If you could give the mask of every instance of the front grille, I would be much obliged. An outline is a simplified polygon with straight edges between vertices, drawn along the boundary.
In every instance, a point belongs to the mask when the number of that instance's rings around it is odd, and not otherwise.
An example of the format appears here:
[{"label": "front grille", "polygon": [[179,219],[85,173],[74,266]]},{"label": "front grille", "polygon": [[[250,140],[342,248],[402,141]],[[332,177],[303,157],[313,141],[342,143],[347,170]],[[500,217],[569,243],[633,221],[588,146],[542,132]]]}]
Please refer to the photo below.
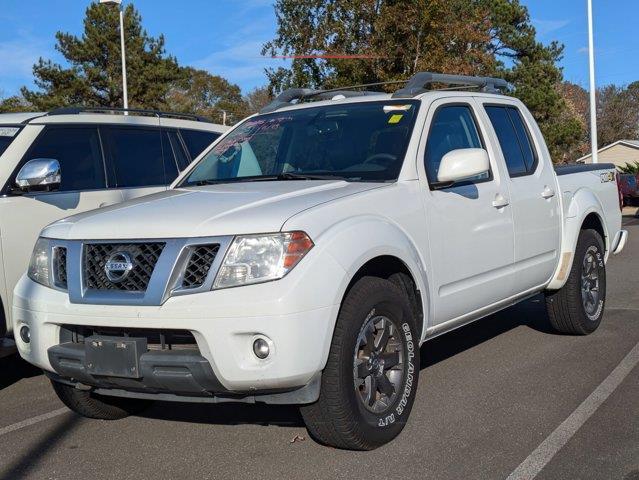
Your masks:
[{"label": "front grille", "polygon": [[[84,282],[87,289],[96,290],[116,290],[134,292],[145,292],[148,286],[156,264],[165,246],[165,242],[152,242],[148,243],[106,243],[86,244],[84,248]],[[125,252],[131,258],[132,268],[121,281],[112,281],[107,275],[105,267],[111,256],[119,252]]]},{"label": "front grille", "polygon": [[191,289],[201,287],[205,282],[210,269],[220,248],[219,244],[204,245],[196,246],[192,248],[190,257],[185,270],[182,283],[182,288]]},{"label": "front grille", "polygon": [[196,340],[191,332],[186,330],[158,329],[125,328],[109,327],[94,327],[71,325],[62,325],[60,331],[60,343],[73,343],[84,344],[85,338],[95,335],[138,338],[147,338],[147,350],[180,350],[199,351]]},{"label": "front grille", "polygon": [[53,254],[54,284],[59,288],[66,289],[68,284],[67,279],[67,249],[64,247],[55,247]]}]

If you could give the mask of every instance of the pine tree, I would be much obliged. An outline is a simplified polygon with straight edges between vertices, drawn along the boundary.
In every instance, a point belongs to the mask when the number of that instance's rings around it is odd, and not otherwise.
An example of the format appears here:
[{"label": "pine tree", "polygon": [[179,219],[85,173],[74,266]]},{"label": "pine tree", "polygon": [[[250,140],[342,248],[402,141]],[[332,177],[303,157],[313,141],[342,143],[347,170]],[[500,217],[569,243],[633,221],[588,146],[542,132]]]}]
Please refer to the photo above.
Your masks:
[{"label": "pine tree", "polygon": [[[57,44],[56,48],[70,64],[68,68],[41,58],[33,69],[35,83],[39,90],[32,91],[23,86],[21,92],[25,99],[37,109],[46,110],[60,106],[73,105],[121,107],[123,102],[119,21],[118,6],[93,3],[87,8],[84,23],[84,31],[81,37],[61,32],[56,33]],[[126,50],[129,103],[131,107],[146,108],[165,108],[166,96],[172,83],[180,77],[180,70],[175,59],[165,53],[163,35],[153,39],[141,26],[141,16],[130,3],[125,9],[124,24]]]}]

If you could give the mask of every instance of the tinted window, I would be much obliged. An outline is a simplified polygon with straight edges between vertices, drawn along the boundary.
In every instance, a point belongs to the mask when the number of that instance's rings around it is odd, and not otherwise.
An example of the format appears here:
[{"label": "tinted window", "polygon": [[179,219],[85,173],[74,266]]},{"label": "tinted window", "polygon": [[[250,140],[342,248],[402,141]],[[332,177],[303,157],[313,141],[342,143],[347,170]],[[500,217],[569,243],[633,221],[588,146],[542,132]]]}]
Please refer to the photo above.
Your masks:
[{"label": "tinted window", "polygon": [[[441,161],[444,155],[452,150],[470,148],[483,148],[476,124],[470,107],[461,105],[443,107],[437,110],[433,119],[429,133],[425,155],[425,166],[428,178],[431,183],[436,182]],[[484,174],[476,179],[488,178],[488,174]]]},{"label": "tinted window", "polygon": [[161,133],[160,129],[152,129],[121,127],[104,127],[105,137],[117,187],[133,187],[159,185],[168,183],[166,179],[162,152]]},{"label": "tinted window", "polygon": [[20,128],[16,127],[6,127],[0,126],[0,156],[3,153],[15,138],[19,132]]},{"label": "tinted window", "polygon": [[162,131],[162,144],[163,154],[165,166],[165,172],[166,178],[168,183],[175,179],[178,173],[178,168],[175,154],[174,149],[170,140],[168,131]]},{"label": "tinted window", "polygon": [[91,127],[46,127],[43,133],[39,136],[27,155],[27,160],[38,158],[47,158],[56,159],[60,162],[62,179],[60,191],[83,190],[105,188],[105,177],[103,160],[97,128]]},{"label": "tinted window", "polygon": [[486,111],[490,119],[500,144],[510,176],[515,176],[530,173],[534,170],[536,163],[536,156],[527,130],[520,113],[515,107],[490,106],[486,106]]},{"label": "tinted window", "polygon": [[176,130],[167,131],[170,142],[174,156],[177,162],[177,166],[179,170],[183,170],[185,168],[189,165],[191,160],[187,155],[187,153],[184,148],[185,148]]},{"label": "tinted window", "polygon": [[297,176],[304,176],[345,178],[354,181],[391,181],[397,178],[404,160],[404,156],[410,139],[418,106],[417,101],[391,101],[326,105],[256,116],[244,122],[218,142],[201,160],[182,185],[216,182],[243,181],[258,179],[276,181]]},{"label": "tinted window", "polygon": [[192,159],[194,159],[208,147],[212,142],[218,138],[221,134],[213,132],[190,130],[180,130],[188,151]]}]

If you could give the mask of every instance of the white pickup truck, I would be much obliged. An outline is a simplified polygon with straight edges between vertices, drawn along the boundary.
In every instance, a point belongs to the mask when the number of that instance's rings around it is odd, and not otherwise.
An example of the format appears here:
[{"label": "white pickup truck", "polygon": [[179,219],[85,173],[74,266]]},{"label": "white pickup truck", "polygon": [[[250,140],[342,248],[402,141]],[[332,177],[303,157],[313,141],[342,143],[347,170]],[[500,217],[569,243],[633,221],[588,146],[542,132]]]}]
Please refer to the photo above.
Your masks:
[{"label": "white pickup truck", "polygon": [[[594,332],[603,317],[606,287],[606,259],[625,245],[613,165],[554,168],[538,126],[521,101],[497,93],[503,80],[420,73],[394,94],[345,91],[287,90],[260,114],[249,118],[224,135],[177,179],[169,191],[59,221],[42,230],[28,271],[15,290],[13,316],[20,355],[47,372],[60,399],[86,418],[115,419],[142,410],[153,400],[208,402],[241,401],[299,405],[310,434],[322,443],[346,449],[373,449],[393,439],[404,427],[417,392],[421,343],[543,292],[551,323],[559,332],[582,335]],[[475,87],[474,91],[428,91],[426,86],[443,83]]]}]

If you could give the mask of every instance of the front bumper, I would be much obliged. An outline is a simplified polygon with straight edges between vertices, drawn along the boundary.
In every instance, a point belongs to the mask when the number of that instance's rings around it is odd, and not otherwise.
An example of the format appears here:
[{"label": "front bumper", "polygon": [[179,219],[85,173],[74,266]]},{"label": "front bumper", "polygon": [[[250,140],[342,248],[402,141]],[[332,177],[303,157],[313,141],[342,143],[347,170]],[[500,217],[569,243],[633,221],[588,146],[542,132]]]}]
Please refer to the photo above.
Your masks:
[{"label": "front bumper", "polygon": [[[339,305],[341,282],[326,281],[330,278],[345,279],[344,270],[330,258],[323,262],[323,274],[311,277],[301,289],[299,279],[292,274],[276,282],[170,298],[161,306],[133,306],[70,304],[67,293],[41,286],[24,276],[14,292],[13,320],[16,333],[23,325],[30,328],[31,339],[28,344],[17,338],[17,348],[24,359],[52,374],[55,378],[103,389],[108,388],[142,392],[196,396],[213,394],[250,395],[294,390],[312,383],[325,366]],[[83,355],[81,347],[63,344],[60,330],[69,325],[76,326],[148,329],[176,329],[190,331],[197,343],[197,358],[160,357],[154,352],[142,354],[143,382],[121,379],[93,378],[82,371]],[[259,337],[267,338],[272,348],[270,355],[263,361],[253,354],[253,341]],[[59,360],[65,356],[68,360],[63,369]]]}]

